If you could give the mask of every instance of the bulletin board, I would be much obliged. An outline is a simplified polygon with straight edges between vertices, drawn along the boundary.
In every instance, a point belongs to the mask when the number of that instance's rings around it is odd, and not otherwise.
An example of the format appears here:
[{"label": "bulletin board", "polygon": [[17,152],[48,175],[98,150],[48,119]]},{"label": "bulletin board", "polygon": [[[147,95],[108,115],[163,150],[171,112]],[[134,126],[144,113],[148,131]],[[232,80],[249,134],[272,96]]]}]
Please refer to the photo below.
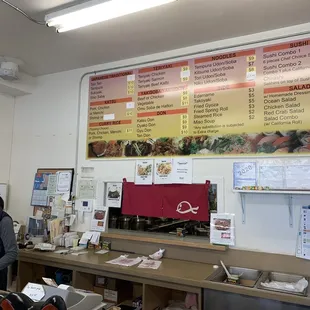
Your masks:
[{"label": "bulletin board", "polygon": [[48,179],[49,175],[55,175],[56,177],[57,172],[66,171],[67,171],[71,172],[70,193],[71,196],[74,177],[74,169],[72,168],[41,168],[36,171],[33,185],[33,189],[31,201],[31,205],[35,207],[47,207],[49,206],[47,197],[48,197],[47,193],[48,185]]}]

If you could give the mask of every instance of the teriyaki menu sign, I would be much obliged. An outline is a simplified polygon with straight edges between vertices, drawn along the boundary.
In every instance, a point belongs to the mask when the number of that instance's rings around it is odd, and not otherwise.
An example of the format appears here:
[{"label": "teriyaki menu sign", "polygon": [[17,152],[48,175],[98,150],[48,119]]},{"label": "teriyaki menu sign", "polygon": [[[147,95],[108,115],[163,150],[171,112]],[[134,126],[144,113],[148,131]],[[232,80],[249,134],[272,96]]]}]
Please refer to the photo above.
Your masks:
[{"label": "teriyaki menu sign", "polygon": [[90,77],[89,88],[89,110],[88,117],[87,154],[88,158],[113,158],[159,156],[194,156],[250,154],[256,155],[275,154],[294,154],[310,152],[310,39],[293,42],[191,59],[165,64]]}]

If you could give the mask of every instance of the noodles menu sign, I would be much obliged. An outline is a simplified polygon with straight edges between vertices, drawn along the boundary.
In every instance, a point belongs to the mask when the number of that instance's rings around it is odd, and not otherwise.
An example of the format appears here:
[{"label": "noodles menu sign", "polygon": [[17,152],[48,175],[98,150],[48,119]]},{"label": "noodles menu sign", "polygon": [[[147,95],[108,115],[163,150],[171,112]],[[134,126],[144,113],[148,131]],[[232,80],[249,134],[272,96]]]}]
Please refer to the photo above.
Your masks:
[{"label": "noodles menu sign", "polygon": [[88,150],[88,158],[135,157],[152,156],[197,156],[241,154],[293,154],[310,151],[310,39],[294,42],[205,57],[104,75],[91,77],[89,84],[89,105],[87,142]]}]

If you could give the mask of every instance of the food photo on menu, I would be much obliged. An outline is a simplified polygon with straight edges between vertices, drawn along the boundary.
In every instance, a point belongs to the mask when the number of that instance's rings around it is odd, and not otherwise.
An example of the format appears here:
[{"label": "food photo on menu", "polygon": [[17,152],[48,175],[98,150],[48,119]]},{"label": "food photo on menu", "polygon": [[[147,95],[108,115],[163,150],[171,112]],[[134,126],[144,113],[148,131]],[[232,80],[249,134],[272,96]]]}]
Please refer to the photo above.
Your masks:
[{"label": "food photo on menu", "polygon": [[310,153],[310,130],[291,130],[289,131],[275,131],[255,133],[233,134],[210,136],[194,136],[163,138],[156,138],[145,141],[130,141],[126,140],[93,142],[89,144],[89,158],[110,157],[125,157],[168,156],[184,156],[197,155],[197,156],[210,155],[256,154],[259,155],[269,154]]}]

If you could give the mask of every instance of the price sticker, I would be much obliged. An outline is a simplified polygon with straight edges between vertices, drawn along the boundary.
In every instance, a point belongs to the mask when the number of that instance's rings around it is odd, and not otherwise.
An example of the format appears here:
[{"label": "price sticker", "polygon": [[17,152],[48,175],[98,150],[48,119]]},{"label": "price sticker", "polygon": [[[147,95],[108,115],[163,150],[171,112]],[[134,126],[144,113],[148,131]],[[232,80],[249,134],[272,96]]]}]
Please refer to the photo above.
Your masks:
[{"label": "price sticker", "polygon": [[247,57],[247,62],[251,62],[256,61],[256,55],[252,55]]},{"label": "price sticker", "polygon": [[129,95],[133,95],[134,93],[134,86],[128,86],[127,89],[127,94]]},{"label": "price sticker", "polygon": [[181,106],[188,106],[189,104],[189,100],[181,100]]},{"label": "price sticker", "polygon": [[134,88],[135,81],[128,81],[127,84],[127,86],[133,86]]},{"label": "price sticker", "polygon": [[188,130],[188,126],[189,128],[188,124],[182,124],[181,122],[181,127],[180,125],[181,130]]},{"label": "price sticker", "polygon": [[189,71],[190,70],[189,66],[183,66],[181,69],[181,71]]},{"label": "price sticker", "polygon": [[189,79],[189,75],[188,77],[182,77],[181,80],[183,82],[189,81],[190,77]]},{"label": "price sticker", "polygon": [[129,111],[127,112],[126,113],[127,118],[128,117],[132,117],[133,115],[133,111]]},{"label": "price sticker", "polygon": [[131,74],[133,75],[129,75],[128,74],[127,79],[128,82],[135,81],[135,74]]},{"label": "price sticker", "polygon": [[256,72],[256,67],[248,67],[247,70],[247,72]]},{"label": "price sticker", "polygon": [[188,129],[181,129],[180,132],[181,135],[188,135],[189,132]]},{"label": "price sticker", "polygon": [[181,117],[181,120],[188,120],[189,116],[188,118],[188,114],[183,114],[179,117]]},{"label": "price sticker", "polygon": [[181,118],[181,124],[183,124],[184,125],[189,123],[188,120],[189,119],[184,119],[182,120]]},{"label": "price sticker", "polygon": [[249,81],[255,81],[256,79],[256,71],[252,71],[254,72],[247,72],[246,76],[246,80]]},{"label": "price sticker", "polygon": [[130,134],[133,133],[133,128],[127,128],[126,130],[126,134]]},{"label": "price sticker", "polygon": [[189,96],[189,91],[187,90],[183,90],[181,95],[184,96]]}]

